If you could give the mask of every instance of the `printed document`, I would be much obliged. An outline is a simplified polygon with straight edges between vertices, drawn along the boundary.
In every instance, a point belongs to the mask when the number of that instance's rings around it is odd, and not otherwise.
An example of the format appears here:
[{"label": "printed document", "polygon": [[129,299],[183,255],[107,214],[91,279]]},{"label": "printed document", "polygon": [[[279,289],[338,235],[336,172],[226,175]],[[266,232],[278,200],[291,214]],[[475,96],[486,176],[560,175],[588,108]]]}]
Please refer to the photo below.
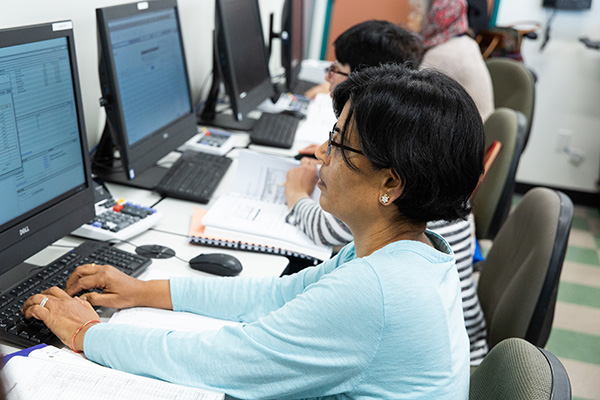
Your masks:
[{"label": "printed document", "polygon": [[[238,168],[234,187],[236,191],[224,195],[217,199],[202,220],[206,235],[270,246],[305,254],[323,260],[328,259],[331,255],[331,247],[316,244],[295,226],[287,223],[286,218],[289,211],[285,201],[284,187],[287,171],[292,167],[298,165],[299,161],[247,151],[242,151],[239,157]],[[317,201],[320,194],[317,187],[312,197]]]},{"label": "printed document", "polygon": [[188,400],[219,400],[224,398],[224,394],[197,388],[183,386],[155,379],[135,375],[101,366],[83,358],[77,359],[70,350],[50,346],[33,352],[28,357],[16,356],[11,358],[2,370],[7,393],[7,400],[106,400],[165,400],[169,399]]}]

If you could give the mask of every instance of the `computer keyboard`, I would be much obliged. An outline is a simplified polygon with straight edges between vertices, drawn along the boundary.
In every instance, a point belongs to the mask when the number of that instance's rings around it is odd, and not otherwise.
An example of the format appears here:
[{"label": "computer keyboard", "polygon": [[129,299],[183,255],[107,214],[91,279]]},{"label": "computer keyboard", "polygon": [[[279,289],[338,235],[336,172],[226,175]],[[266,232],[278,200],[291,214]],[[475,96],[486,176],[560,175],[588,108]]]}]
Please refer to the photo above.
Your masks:
[{"label": "computer keyboard", "polygon": [[141,256],[118,249],[105,242],[86,241],[71,251],[50,263],[39,272],[10,287],[0,294],[0,339],[21,346],[28,347],[42,343],[57,345],[61,342],[42,322],[33,318],[26,320],[21,312],[24,302],[31,296],[39,293],[55,285],[63,289],[70,275],[77,266],[90,263],[113,265],[120,270],[131,276],[137,276],[142,273],[151,262],[149,258]]},{"label": "computer keyboard", "polygon": [[280,114],[263,113],[255,124],[250,135],[251,142],[261,145],[284,148],[288,149],[292,147],[299,122],[298,118],[294,116],[285,114]]},{"label": "computer keyboard", "polygon": [[230,158],[205,153],[185,152],[181,156],[173,165],[154,190],[165,196],[193,201],[200,203],[208,203],[218,185],[227,171],[232,162]]},{"label": "computer keyboard", "polygon": [[162,218],[162,214],[153,208],[146,207],[121,200],[118,201],[111,197],[95,203],[96,217],[75,230],[70,234],[86,238],[103,241],[118,240],[127,240],[132,237],[144,232],[152,227]]},{"label": "computer keyboard", "polygon": [[299,94],[303,94],[307,91],[318,85],[319,85],[319,83],[303,80],[297,80],[295,84],[292,88],[293,92]]}]

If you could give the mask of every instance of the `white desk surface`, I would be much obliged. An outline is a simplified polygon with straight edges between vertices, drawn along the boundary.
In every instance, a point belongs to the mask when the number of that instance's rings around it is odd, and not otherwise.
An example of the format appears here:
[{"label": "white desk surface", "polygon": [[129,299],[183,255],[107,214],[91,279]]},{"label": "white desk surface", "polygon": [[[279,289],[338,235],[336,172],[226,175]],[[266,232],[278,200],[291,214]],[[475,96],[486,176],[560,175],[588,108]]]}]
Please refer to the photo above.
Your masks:
[{"label": "white desk surface", "polygon": [[[106,184],[115,199],[120,199],[145,206],[152,206],[165,215],[154,228],[128,240],[133,245],[158,244],[172,248],[182,260],[176,258],[164,259],[154,259],[147,272],[158,272],[175,276],[197,276],[214,277],[212,275],[192,270],[186,261],[202,253],[228,253],[238,258],[244,266],[240,276],[245,277],[279,276],[288,263],[286,257],[231,250],[190,244],[188,236],[193,207],[209,208],[213,200],[207,204],[199,204],[188,201],[169,198],[162,199],[158,193],[117,184]],[[68,235],[27,260],[31,264],[44,265],[61,256],[71,248],[79,244],[84,240]],[[234,160],[227,173],[213,195],[213,199],[229,192],[232,188],[237,167],[237,155],[239,150],[234,149],[227,155]],[[291,157],[304,147],[315,142],[298,139],[291,150],[272,149],[261,146],[249,146],[252,150]],[[311,121],[310,117],[300,123],[322,131],[322,141],[327,140],[327,132],[331,127],[318,121]],[[8,354],[21,349],[0,340],[0,354]],[[248,135],[236,133],[236,146],[245,147],[248,142]],[[134,252],[134,247],[127,243],[121,243],[115,246],[127,251]],[[101,317],[105,322],[113,311],[101,309]]]}]

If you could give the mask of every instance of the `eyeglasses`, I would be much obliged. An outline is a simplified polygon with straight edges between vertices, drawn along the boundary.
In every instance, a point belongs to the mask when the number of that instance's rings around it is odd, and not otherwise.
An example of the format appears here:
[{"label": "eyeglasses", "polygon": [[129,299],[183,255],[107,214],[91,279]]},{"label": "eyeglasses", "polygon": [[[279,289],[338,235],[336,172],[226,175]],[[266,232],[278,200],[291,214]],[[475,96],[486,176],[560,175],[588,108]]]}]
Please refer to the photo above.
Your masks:
[{"label": "eyeglasses", "polygon": [[339,128],[336,127],[335,123],[332,129],[329,133],[327,152],[328,157],[331,153],[332,147],[334,146],[341,149],[363,155],[365,154],[361,151],[344,145],[340,143],[335,142],[333,139],[333,135],[337,132],[339,132]]},{"label": "eyeglasses", "polygon": [[325,68],[325,73],[328,74],[330,73],[337,74],[347,77],[349,76],[349,73],[341,72],[343,71],[338,70],[336,66],[336,61],[329,66],[330,67]]}]

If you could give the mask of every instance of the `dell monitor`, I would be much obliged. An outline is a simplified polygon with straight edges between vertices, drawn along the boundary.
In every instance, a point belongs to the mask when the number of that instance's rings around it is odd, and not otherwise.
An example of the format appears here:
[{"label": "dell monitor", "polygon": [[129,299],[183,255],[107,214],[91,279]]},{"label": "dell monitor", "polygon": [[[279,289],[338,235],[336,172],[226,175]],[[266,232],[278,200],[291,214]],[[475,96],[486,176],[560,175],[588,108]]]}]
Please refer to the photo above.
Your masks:
[{"label": "dell monitor", "polygon": [[192,101],[176,0],[154,0],[96,9],[100,58],[99,69],[103,103],[107,118],[105,129],[94,156],[93,171],[105,180],[153,190],[168,170],[156,165],[157,161],[197,134],[196,121]]},{"label": "dell monitor", "polygon": [[[247,114],[265,100],[275,95],[269,71],[258,0],[216,0],[215,11],[214,53],[213,72],[213,83],[200,118],[200,123],[240,130],[251,130],[254,120],[247,118]],[[232,115],[216,114],[216,102],[221,81],[224,86],[230,102]]]},{"label": "dell monitor", "polygon": [[0,297],[12,285],[29,276],[37,267],[24,263],[25,260],[88,221],[95,216],[92,185],[75,51],[72,22],[62,22],[0,30],[0,190],[2,201],[0,212]]}]

